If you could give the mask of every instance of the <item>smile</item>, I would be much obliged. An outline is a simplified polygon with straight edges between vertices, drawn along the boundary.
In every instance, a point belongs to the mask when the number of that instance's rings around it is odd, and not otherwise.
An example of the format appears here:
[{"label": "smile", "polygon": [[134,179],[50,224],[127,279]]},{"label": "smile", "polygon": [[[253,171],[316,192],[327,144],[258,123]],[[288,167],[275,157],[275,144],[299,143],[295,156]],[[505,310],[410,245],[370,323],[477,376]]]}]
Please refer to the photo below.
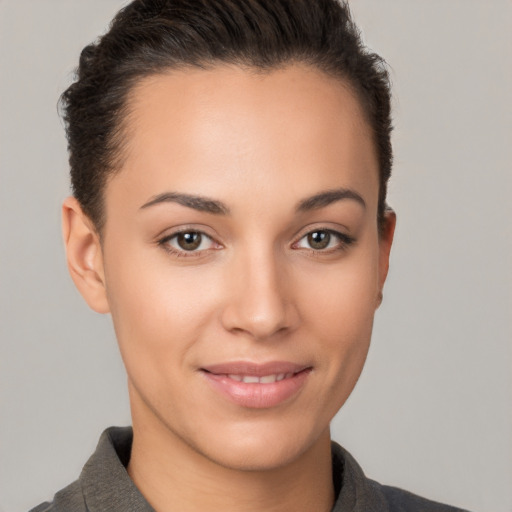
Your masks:
[{"label": "smile", "polygon": [[251,383],[267,384],[272,383],[293,377],[294,373],[282,373],[278,374],[273,374],[260,377],[252,375],[239,375],[231,374],[227,375],[227,377],[238,382]]},{"label": "smile", "polygon": [[248,408],[263,409],[278,406],[288,401],[298,394],[305,385],[313,367],[290,363],[276,362],[259,365],[242,362],[237,362],[206,367],[200,370],[213,390],[223,398],[237,405]]}]

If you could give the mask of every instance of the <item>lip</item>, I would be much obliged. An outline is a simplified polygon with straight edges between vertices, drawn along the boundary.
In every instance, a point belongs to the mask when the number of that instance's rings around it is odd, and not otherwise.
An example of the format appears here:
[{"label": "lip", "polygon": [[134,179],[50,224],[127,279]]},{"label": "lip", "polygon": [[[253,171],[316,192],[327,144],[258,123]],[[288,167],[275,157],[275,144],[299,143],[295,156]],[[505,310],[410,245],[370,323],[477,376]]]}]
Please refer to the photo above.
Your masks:
[{"label": "lip", "polygon": [[[277,406],[289,400],[303,388],[312,369],[311,366],[298,364],[289,362],[277,361],[260,364],[251,362],[237,361],[212,365],[201,368],[200,370],[212,388],[233,403],[246,408],[263,409]],[[261,377],[272,375],[284,375],[285,377],[275,382],[267,383],[249,383],[233,379],[229,375]]]}]

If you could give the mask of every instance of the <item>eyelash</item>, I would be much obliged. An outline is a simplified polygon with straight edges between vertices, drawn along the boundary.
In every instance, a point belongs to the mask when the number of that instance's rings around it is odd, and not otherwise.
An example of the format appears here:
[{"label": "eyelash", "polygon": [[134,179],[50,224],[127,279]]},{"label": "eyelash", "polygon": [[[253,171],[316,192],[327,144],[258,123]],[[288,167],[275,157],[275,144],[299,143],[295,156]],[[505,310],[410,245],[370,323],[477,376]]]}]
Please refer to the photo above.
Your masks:
[{"label": "eyelash", "polygon": [[296,248],[298,244],[309,236],[318,233],[323,233],[335,238],[339,241],[338,242],[335,247],[321,249],[317,249],[310,247],[304,249],[311,252],[313,255],[317,256],[335,253],[347,250],[352,245],[356,242],[356,239],[348,235],[331,229],[322,228],[318,228],[309,231],[302,236],[298,241],[294,243],[292,247]]},{"label": "eyelash", "polygon": [[[337,246],[325,249],[301,248],[315,255],[328,254],[344,251],[356,242],[356,239],[350,236],[331,229],[326,229],[318,228],[307,232],[299,238],[300,239],[291,246],[295,249],[301,249],[298,245],[302,240],[315,233],[324,233],[330,236],[338,239]],[[204,255],[212,249],[193,250],[189,251],[182,249],[181,250],[171,246],[169,242],[182,234],[197,234],[215,244],[215,240],[205,233],[199,230],[189,229],[185,229],[173,233],[164,237],[157,241],[158,245],[171,254],[177,257],[199,257]],[[212,250],[216,250],[220,247],[218,247]]]}]

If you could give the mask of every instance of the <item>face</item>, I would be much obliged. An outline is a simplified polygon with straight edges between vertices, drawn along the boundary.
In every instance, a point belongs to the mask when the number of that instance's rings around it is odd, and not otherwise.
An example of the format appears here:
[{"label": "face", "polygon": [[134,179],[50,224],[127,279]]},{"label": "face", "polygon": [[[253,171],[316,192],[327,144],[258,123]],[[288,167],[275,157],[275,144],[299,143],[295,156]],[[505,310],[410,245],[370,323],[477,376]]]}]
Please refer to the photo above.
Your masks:
[{"label": "face", "polygon": [[293,460],[329,435],[329,422],[348,397],[360,375],[369,345],[373,319],[387,270],[390,233],[379,239],[377,227],[378,165],[370,133],[356,98],[346,85],[315,70],[297,65],[263,74],[232,67],[174,72],[145,79],[133,90],[126,126],[127,142],[124,164],[105,189],[106,220],[101,250],[101,281],[128,375],[134,427],[144,425],[194,449],[198,453],[225,467],[248,469],[276,467]]}]

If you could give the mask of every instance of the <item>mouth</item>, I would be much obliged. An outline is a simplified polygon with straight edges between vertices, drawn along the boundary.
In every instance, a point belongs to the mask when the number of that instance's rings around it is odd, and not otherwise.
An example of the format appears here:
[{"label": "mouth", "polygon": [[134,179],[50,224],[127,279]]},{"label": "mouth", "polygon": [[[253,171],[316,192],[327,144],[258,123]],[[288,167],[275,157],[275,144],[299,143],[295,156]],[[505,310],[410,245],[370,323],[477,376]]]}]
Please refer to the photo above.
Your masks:
[{"label": "mouth", "polygon": [[272,383],[286,379],[292,378],[296,373],[280,373],[278,374],[272,374],[259,377],[255,375],[246,375],[228,374],[227,377],[238,382],[251,383],[268,384]]},{"label": "mouth", "polygon": [[248,408],[262,409],[274,407],[288,401],[297,394],[304,386],[312,370],[311,366],[301,365],[285,362],[274,362],[263,364],[258,364],[242,362],[235,362],[203,367],[201,371],[209,384],[224,398],[240,406]]}]

